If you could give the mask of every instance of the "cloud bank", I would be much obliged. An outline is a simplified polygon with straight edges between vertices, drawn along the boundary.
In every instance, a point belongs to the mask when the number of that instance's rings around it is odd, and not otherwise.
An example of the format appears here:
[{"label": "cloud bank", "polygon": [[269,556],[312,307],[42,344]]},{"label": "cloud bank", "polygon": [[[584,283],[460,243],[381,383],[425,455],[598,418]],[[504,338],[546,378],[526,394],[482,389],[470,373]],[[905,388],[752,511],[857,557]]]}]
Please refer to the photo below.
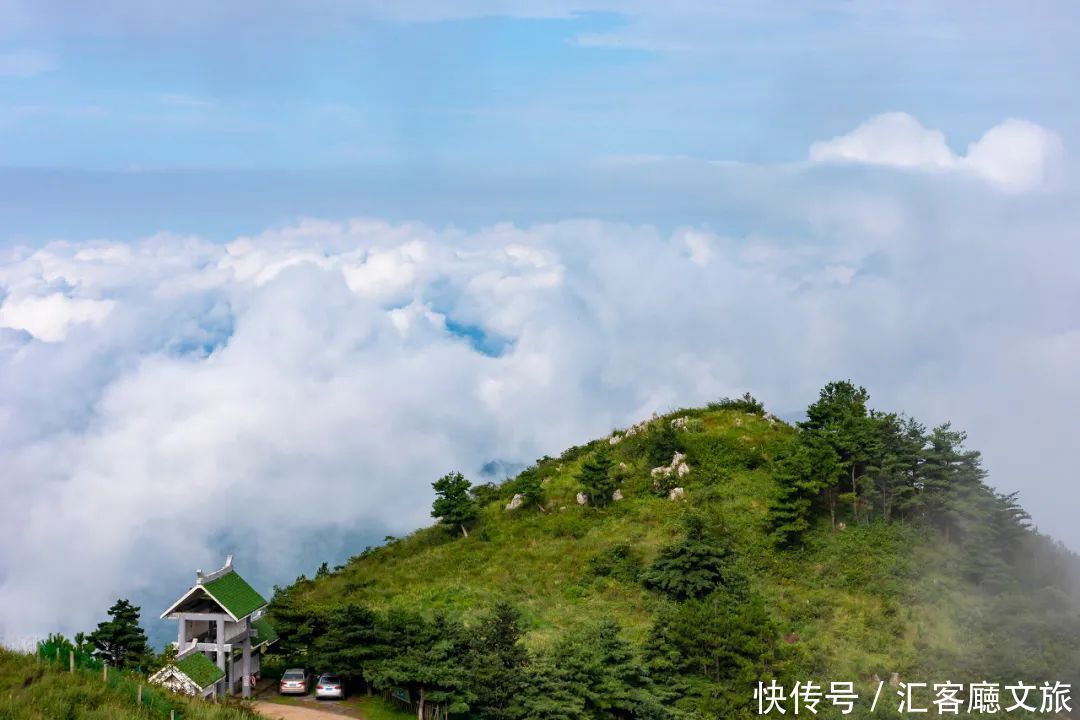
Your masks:
[{"label": "cloud bank", "polygon": [[911,115],[901,112],[878,114],[848,134],[812,144],[808,158],[814,162],[840,162],[861,163],[913,170],[959,172],[970,174],[991,183],[1008,192],[1021,193],[1036,189],[1048,180],[1063,152],[1062,142],[1055,134],[1026,120],[1010,119],[990,129],[978,140],[970,144],[965,155],[957,155],[950,149],[942,132],[925,128]]},{"label": "cloud bank", "polygon": [[287,583],[316,557],[342,557],[362,549],[344,540],[399,534],[430,521],[431,482],[451,469],[485,481],[484,467],[513,467],[660,411],[751,390],[779,413],[799,412],[828,380],[850,377],[868,386],[878,407],[907,410],[929,423],[954,420],[986,454],[993,484],[1021,495],[1041,526],[1080,548],[1065,479],[1076,473],[1071,449],[1077,430],[1080,283],[1077,205],[1067,195],[1004,195],[994,183],[965,183],[949,165],[960,161],[1015,174],[998,145],[1009,124],[991,130],[958,161],[931,132],[895,118],[830,147],[866,163],[942,165],[950,172],[910,177],[816,164],[793,176],[787,168],[722,168],[742,178],[745,231],[725,234],[705,225],[661,231],[649,225],[590,220],[491,225],[475,230],[375,219],[303,220],[219,245],[198,237],[160,234],[133,242],[59,242],[0,253],[0,463],[5,503],[0,513],[0,638],[86,629],[118,595],[145,601],[149,615],[199,567],[212,566],[231,550],[244,571],[270,582]]}]

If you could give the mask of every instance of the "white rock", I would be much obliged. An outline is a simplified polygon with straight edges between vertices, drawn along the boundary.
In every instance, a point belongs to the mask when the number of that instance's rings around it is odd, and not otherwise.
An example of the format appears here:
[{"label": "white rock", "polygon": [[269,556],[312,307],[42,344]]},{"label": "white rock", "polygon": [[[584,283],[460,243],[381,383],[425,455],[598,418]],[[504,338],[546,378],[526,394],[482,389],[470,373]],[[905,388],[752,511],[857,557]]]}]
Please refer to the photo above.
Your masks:
[{"label": "white rock", "polygon": [[524,501],[524,496],[521,494],[515,494],[509,503],[505,507],[506,511],[511,511],[521,507]]},{"label": "white rock", "polygon": [[678,477],[683,477],[689,473],[690,469],[688,465],[684,462],[683,462],[678,465],[677,472]]},{"label": "white rock", "polygon": [[588,498],[585,493],[579,492],[576,496],[576,500],[578,504],[583,506],[588,504]]},{"label": "white rock", "polygon": [[624,462],[620,462],[618,466],[620,470],[627,470],[628,468],[627,464]]},{"label": "white rock", "polygon": [[616,434],[609,438],[609,445],[613,446],[617,444],[622,440],[622,436]]},{"label": "white rock", "polygon": [[616,489],[612,496],[612,501],[619,501],[623,499],[623,494],[621,489]]},{"label": "white rock", "polygon": [[671,489],[668,495],[668,499],[673,501],[676,500],[684,499],[686,494],[684,489],[681,487],[676,487]]}]

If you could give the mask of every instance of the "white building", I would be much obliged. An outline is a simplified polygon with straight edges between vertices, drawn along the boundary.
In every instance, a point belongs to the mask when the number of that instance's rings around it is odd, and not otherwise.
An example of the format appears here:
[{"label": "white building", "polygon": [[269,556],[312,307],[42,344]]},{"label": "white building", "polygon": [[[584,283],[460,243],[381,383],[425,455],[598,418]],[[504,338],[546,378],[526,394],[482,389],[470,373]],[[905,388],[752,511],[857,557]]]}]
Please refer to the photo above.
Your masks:
[{"label": "white building", "polygon": [[149,681],[189,694],[206,697],[238,693],[250,698],[254,679],[260,671],[262,649],[277,640],[276,633],[264,617],[267,601],[234,571],[230,555],[221,569],[208,574],[197,571],[197,582],[162,614],[161,618],[175,619],[179,623],[176,647],[177,653],[175,661],[153,675]]}]

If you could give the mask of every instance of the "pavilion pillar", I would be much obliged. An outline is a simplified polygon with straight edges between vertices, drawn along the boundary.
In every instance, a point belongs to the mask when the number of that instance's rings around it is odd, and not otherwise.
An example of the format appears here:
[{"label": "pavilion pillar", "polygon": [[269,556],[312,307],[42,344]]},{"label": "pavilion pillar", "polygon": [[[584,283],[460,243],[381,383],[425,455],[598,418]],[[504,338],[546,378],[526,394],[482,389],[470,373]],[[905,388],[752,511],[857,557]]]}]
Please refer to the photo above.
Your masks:
[{"label": "pavilion pillar", "polygon": [[250,683],[252,673],[251,668],[251,641],[250,637],[251,629],[251,621],[248,617],[247,622],[248,632],[243,642],[242,649],[242,670],[243,674],[242,683],[242,697],[247,698],[251,697],[253,690]]},{"label": "pavilion pillar", "polygon": [[183,617],[179,617],[178,640],[177,644],[178,652],[182,652],[187,640],[187,620]]},{"label": "pavilion pillar", "polygon": [[217,626],[217,662],[219,669],[226,672],[226,676],[223,680],[225,693],[231,694],[231,688],[229,684],[228,670],[226,665],[227,661],[225,646],[225,620],[222,616],[216,620]]}]

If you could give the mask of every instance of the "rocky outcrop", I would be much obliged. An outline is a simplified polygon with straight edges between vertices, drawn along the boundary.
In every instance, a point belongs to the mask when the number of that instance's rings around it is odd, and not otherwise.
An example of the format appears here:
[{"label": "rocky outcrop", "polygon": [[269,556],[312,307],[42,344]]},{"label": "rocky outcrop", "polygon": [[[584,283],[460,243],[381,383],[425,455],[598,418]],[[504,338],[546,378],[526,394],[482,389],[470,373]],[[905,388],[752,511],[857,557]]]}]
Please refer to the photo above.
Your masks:
[{"label": "rocky outcrop", "polygon": [[514,510],[522,506],[525,497],[521,494],[515,494],[509,503],[505,506],[505,510],[510,511]]},{"label": "rocky outcrop", "polygon": [[660,487],[659,479],[674,474],[678,477],[685,477],[690,471],[685,454],[676,451],[670,465],[656,467],[651,470],[651,475],[654,479],[653,485],[655,490],[659,491]]},{"label": "rocky outcrop", "polygon": [[668,494],[668,499],[673,501],[677,500],[681,500],[685,498],[686,494],[684,488],[680,487],[675,487],[670,490]]},{"label": "rocky outcrop", "polygon": [[612,495],[612,501],[619,501],[623,499],[623,494],[621,489],[616,489]]},{"label": "rocky outcrop", "polygon": [[584,506],[588,504],[588,497],[584,492],[580,492],[576,494],[576,501],[578,505]]}]

